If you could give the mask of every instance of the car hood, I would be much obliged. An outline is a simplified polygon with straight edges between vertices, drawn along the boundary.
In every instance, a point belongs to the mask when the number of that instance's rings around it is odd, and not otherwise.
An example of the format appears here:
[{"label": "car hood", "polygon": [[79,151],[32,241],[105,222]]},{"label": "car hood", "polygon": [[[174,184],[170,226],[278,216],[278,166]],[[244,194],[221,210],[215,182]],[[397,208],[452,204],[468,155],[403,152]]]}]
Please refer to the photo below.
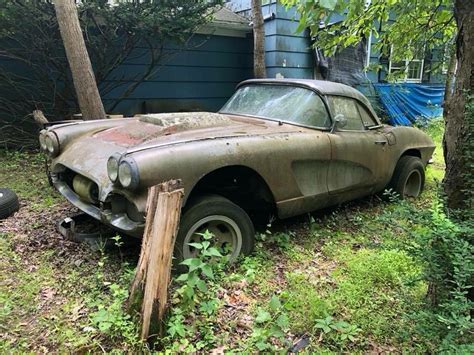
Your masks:
[{"label": "car hood", "polygon": [[288,125],[283,129],[275,122],[239,116],[202,112],[192,113],[151,114],[132,119],[128,122],[120,126],[110,128],[93,134],[92,137],[99,142],[110,143],[123,148],[129,153],[140,150],[201,140],[248,135],[255,135],[285,131],[294,131],[295,127]]}]

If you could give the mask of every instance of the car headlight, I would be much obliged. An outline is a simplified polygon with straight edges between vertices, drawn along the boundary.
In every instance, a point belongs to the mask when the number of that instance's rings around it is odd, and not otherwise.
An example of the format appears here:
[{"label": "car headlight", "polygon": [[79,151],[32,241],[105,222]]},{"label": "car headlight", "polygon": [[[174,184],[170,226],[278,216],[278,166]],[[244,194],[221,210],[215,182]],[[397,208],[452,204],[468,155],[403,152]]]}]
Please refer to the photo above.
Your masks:
[{"label": "car headlight", "polygon": [[109,157],[107,161],[107,171],[109,179],[114,183],[116,183],[118,179],[119,169],[119,164],[121,156],[119,153],[116,153]]},{"label": "car headlight", "polygon": [[58,139],[54,133],[52,132],[48,132],[44,137],[44,141],[45,151],[52,157],[56,157],[59,153],[59,143]]},{"label": "car headlight", "polygon": [[47,132],[46,130],[42,130],[39,135],[39,141],[41,150],[46,151],[47,149],[45,140]]},{"label": "car headlight", "polygon": [[137,188],[139,184],[139,174],[137,165],[134,159],[128,157],[121,160],[119,165],[118,174],[119,182],[124,188],[133,189]]}]

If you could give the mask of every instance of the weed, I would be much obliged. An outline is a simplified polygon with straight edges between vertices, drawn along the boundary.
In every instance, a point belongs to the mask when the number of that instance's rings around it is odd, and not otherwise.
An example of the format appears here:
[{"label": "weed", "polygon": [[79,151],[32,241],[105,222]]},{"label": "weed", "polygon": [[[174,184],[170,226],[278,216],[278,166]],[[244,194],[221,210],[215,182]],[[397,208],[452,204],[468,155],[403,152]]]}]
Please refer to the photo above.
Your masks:
[{"label": "weed", "polygon": [[285,339],[285,333],[289,328],[289,319],[284,307],[279,298],[275,295],[273,295],[270,300],[268,307],[263,308],[259,307],[256,314],[254,321],[253,331],[251,335],[249,346],[255,347],[260,351],[266,351],[275,350],[273,338],[280,343],[280,346],[288,346],[289,344]]},{"label": "weed", "polygon": [[[86,304],[91,311],[89,317],[90,323],[87,327],[88,331],[96,332],[96,330],[113,339],[123,341],[132,347],[141,347],[141,342],[138,336],[137,322],[124,310],[124,305],[128,297],[128,288],[133,274],[132,270],[127,263],[122,263],[122,272],[119,278],[114,282],[108,281],[104,270],[108,258],[105,252],[105,244],[99,249],[101,257],[97,264],[98,267],[95,273],[96,285],[94,294],[90,297],[86,299]],[[120,244],[120,237],[115,239],[116,243]]]},{"label": "weed", "polygon": [[337,341],[344,342],[348,341],[355,342],[357,336],[362,330],[344,321],[339,321],[335,320],[332,316],[327,316],[322,319],[316,319],[316,322],[314,326],[315,330],[320,330],[321,332],[320,339],[323,340],[323,335],[327,337],[331,338]]},{"label": "weed", "polygon": [[[216,282],[222,278],[222,271],[228,258],[212,245],[214,237],[211,232],[207,231],[201,235],[203,240],[188,244],[198,252],[195,257],[184,260],[181,265],[186,266],[188,270],[175,279],[179,286],[173,293],[172,300],[173,305],[166,325],[167,337],[162,340],[162,346],[168,345],[174,350],[195,351],[212,346],[216,340],[211,320],[215,315],[221,304],[216,295],[218,287]],[[201,337],[192,343],[188,341],[187,337],[191,337],[196,331]],[[195,319],[191,322],[190,316]]]}]

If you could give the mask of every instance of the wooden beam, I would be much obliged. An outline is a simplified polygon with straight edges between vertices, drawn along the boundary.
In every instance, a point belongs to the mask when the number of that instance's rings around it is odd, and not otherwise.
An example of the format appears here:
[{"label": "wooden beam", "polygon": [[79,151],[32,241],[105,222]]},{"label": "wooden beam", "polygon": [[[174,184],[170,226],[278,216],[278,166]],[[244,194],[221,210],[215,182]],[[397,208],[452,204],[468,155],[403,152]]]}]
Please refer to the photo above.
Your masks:
[{"label": "wooden beam", "polygon": [[149,189],[147,204],[147,216],[140,257],[134,279],[130,287],[129,304],[130,310],[138,309],[141,303],[141,340],[147,340],[150,335],[163,334],[162,321],[166,310],[171,272],[172,258],[179,221],[184,190],[178,188],[180,181],[174,180],[154,186]]}]

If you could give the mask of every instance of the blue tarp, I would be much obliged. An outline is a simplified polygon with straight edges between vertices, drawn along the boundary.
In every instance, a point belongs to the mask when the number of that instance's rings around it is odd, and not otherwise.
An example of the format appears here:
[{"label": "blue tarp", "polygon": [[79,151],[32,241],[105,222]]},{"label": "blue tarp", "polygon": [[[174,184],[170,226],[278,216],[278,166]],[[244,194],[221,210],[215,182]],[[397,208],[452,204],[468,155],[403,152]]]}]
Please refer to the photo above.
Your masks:
[{"label": "blue tarp", "polygon": [[389,117],[389,123],[393,125],[411,125],[416,121],[420,120],[425,121],[438,116],[442,115],[442,104],[444,96],[444,85],[431,85],[410,83],[396,84],[378,84],[373,83],[374,87],[385,110]]}]

